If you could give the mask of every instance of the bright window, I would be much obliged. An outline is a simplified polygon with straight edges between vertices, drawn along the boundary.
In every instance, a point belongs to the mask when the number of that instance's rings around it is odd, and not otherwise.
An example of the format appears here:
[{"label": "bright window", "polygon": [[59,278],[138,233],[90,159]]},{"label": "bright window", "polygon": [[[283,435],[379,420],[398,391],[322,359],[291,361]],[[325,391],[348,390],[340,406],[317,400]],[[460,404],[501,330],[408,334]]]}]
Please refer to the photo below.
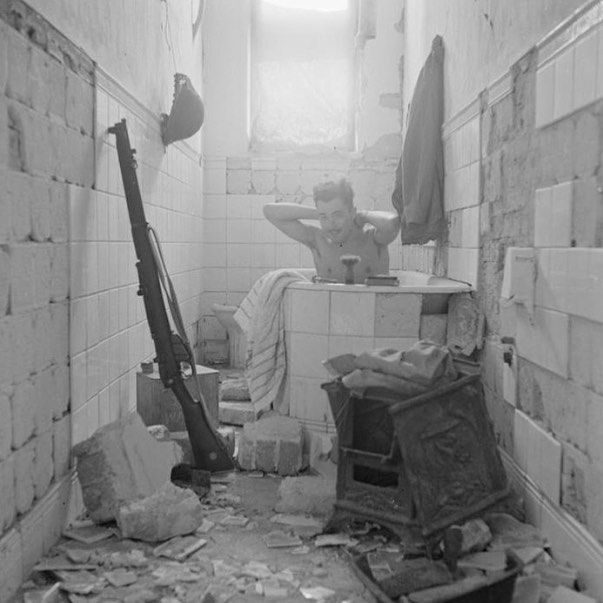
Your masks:
[{"label": "bright window", "polygon": [[253,150],[295,150],[315,148],[321,150],[349,150],[353,148],[354,134],[354,115],[353,104],[355,84],[354,69],[354,38],[356,25],[355,1],[351,0],[256,0],[252,33],[251,108],[251,145]]}]

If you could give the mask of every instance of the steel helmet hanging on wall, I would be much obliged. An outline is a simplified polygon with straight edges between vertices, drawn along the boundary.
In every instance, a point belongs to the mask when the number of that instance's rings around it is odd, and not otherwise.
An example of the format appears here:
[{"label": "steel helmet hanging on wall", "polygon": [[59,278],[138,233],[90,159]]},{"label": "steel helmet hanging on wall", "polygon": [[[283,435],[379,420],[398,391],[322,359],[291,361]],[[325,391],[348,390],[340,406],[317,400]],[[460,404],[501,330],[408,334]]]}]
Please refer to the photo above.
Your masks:
[{"label": "steel helmet hanging on wall", "polygon": [[173,142],[191,137],[200,129],[204,118],[204,106],[201,98],[192,85],[189,78],[185,74],[175,73],[174,78],[174,96],[170,114],[161,114],[161,133],[163,144],[166,146]]}]

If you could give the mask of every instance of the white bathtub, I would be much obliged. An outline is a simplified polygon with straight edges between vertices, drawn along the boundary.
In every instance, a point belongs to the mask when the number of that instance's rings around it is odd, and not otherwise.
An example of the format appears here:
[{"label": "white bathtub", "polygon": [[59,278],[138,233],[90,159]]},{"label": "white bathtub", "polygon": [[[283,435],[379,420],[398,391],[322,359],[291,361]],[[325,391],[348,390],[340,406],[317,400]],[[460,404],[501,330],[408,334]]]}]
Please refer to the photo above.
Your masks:
[{"label": "white bathtub", "polygon": [[285,324],[287,351],[287,378],[285,395],[289,402],[289,414],[312,430],[324,432],[336,432],[326,394],[319,386],[332,378],[321,363],[327,358],[344,353],[357,353],[383,347],[391,347],[401,350],[409,349],[418,339],[428,337],[434,339],[445,336],[447,307],[450,295],[470,291],[471,287],[464,283],[418,272],[396,272],[401,283],[396,287],[297,282],[289,286],[285,294]]}]

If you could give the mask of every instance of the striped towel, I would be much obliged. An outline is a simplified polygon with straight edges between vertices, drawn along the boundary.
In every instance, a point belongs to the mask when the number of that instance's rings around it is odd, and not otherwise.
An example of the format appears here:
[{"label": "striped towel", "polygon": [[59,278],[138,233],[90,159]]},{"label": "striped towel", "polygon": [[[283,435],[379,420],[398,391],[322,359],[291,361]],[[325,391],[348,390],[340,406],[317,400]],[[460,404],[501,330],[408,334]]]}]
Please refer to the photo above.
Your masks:
[{"label": "striped towel", "polygon": [[284,292],[287,286],[294,282],[308,279],[302,272],[291,269],[278,269],[264,275],[258,279],[235,313],[234,318],[247,336],[247,349],[246,374],[250,395],[256,414],[272,405],[283,414],[289,411],[282,399],[282,391],[286,369],[286,358],[284,324]]}]

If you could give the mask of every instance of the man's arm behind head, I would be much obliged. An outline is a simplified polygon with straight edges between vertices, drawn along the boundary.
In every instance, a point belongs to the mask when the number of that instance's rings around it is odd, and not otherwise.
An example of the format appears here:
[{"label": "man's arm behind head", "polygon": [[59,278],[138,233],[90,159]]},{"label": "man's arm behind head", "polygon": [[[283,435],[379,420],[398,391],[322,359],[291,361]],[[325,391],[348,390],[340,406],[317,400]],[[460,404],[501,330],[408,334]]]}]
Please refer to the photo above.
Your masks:
[{"label": "man's arm behind head", "polygon": [[314,234],[317,228],[303,223],[301,220],[314,220],[318,219],[318,213],[316,208],[295,203],[270,203],[263,206],[263,210],[264,216],[275,226],[282,232],[291,238],[310,247],[314,246]]},{"label": "man's arm behind head", "polygon": [[356,214],[356,222],[361,226],[364,224],[370,224],[375,227],[375,233],[374,238],[377,243],[384,245],[388,245],[395,240],[398,235],[400,228],[400,221],[399,217],[396,213],[383,211],[371,210],[358,210]]}]

